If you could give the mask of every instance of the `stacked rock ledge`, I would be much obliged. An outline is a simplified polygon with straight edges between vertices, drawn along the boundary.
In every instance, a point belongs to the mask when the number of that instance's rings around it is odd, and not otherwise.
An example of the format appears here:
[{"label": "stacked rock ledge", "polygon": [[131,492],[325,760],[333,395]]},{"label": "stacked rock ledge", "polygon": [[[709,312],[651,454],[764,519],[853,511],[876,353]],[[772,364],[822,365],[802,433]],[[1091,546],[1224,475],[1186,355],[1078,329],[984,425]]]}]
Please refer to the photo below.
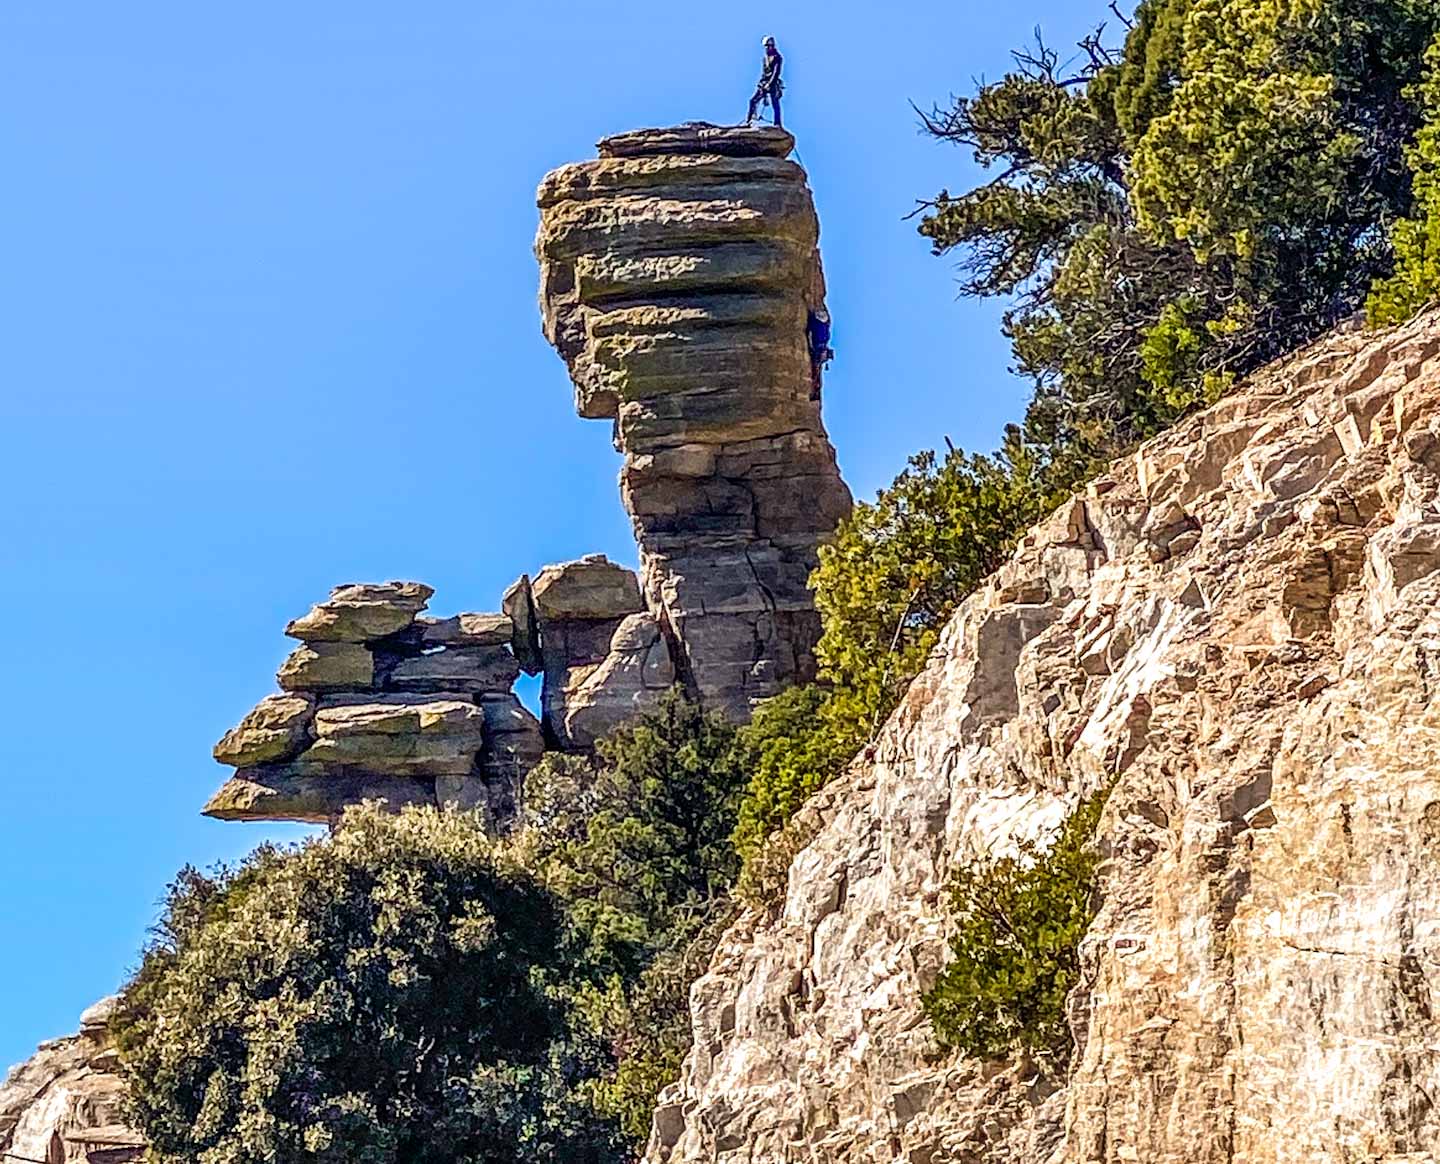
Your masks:
[{"label": "stacked rock ledge", "polygon": [[[710,709],[744,722],[756,702],[813,677],[819,624],[807,583],[822,544],[852,504],[821,421],[821,365],[812,330],[826,316],[815,207],[789,133],[769,126],[725,127],[692,123],[605,138],[597,159],[555,170],[539,186],[541,301],[544,331],[567,363],[580,416],[611,419],[624,460],[620,490],[639,544],[640,573],[593,555],[522,576],[505,592],[499,612],[438,619],[424,613],[434,591],[419,582],[344,585],[286,628],[300,642],[276,676],[283,694],[268,696],[216,746],[215,759],[237,770],[205,810],[220,819],[328,822],[358,800],[484,808],[499,829],[512,817],[522,780],[547,749],[585,753],[607,732],[649,709],[677,682]],[[524,710],[511,690],[520,674],[543,675],[541,722]]]},{"label": "stacked rock ledge", "polygon": [[506,614],[464,614],[442,620],[421,616],[434,592],[419,582],[343,585],[285,631],[303,642],[281,666],[277,679],[285,694],[267,696],[215,747],[215,759],[238,770],[205,807],[206,815],[227,820],[332,821],[349,805],[371,799],[393,806],[450,804],[486,809],[498,829],[512,816],[522,771],[515,757],[539,757],[541,729],[510,690],[521,671],[511,645],[514,629]]}]

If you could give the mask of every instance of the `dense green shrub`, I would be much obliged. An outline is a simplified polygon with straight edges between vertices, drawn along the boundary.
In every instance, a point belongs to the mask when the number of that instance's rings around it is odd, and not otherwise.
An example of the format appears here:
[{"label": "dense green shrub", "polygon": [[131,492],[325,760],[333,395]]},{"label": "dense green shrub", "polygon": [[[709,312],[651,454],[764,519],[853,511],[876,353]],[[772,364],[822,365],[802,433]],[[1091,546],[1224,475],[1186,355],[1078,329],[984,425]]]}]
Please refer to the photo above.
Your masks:
[{"label": "dense green shrub", "polygon": [[535,879],[497,852],[475,817],[413,809],[394,817],[366,808],[351,811],[336,834],[288,850],[261,848],[237,868],[208,876],[187,868],[172,886],[153,942],[125,993],[115,1025],[132,1118],[162,1161],[230,1164],[267,1160],[283,1164],[438,1164],[543,1161],[615,1162],[623,1158],[619,1136],[582,1103],[583,1083],[603,1066],[570,1032],[563,967],[557,962],[562,920]]},{"label": "dense green shrub", "polygon": [[1377,324],[1399,323],[1440,298],[1440,36],[1426,50],[1424,78],[1410,93],[1421,106],[1423,122],[1406,156],[1413,174],[1414,207],[1410,215],[1395,224],[1391,239],[1396,253],[1396,268],[1392,276],[1376,284],[1367,306],[1371,320]]},{"label": "dense green shrub", "polygon": [[1078,945],[1093,918],[1097,860],[1094,837],[1106,795],[1102,792],[1083,801],[1065,818],[1047,850],[1029,841],[1020,843],[1017,855],[993,859],[982,858],[961,866],[954,875],[950,891],[957,929],[950,943],[952,958],[923,1002],[941,1045],[981,1058],[996,1058],[1022,1049],[1065,1060],[1072,1042],[1065,1014],[1066,999],[1079,977]]},{"label": "dense green shrub", "polygon": [[633,1143],[644,1143],[658,1090],[678,1077],[681,1057],[689,1043],[688,985],[702,969],[732,912],[729,893],[740,864],[730,839],[736,824],[736,805],[749,765],[735,728],[716,715],[704,713],[677,688],[653,710],[598,741],[595,758],[549,756],[527,779],[522,845],[526,858],[561,904],[565,920],[565,957],[588,973],[572,994],[576,1009],[608,1054],[610,1066],[586,1088],[597,1111],[618,1121]]}]

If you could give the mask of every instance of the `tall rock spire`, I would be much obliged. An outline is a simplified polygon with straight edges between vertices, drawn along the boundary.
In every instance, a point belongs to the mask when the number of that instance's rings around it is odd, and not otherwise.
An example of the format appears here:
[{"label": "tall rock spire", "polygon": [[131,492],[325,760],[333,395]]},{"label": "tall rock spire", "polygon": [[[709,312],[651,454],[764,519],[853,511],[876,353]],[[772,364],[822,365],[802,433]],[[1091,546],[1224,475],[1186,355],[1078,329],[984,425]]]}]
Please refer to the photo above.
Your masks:
[{"label": "tall rock spire", "polygon": [[625,455],[621,491],[639,543],[644,597],[669,639],[679,673],[710,706],[745,719],[753,702],[812,678],[819,624],[806,583],[820,545],[852,505],[821,421],[820,379],[811,349],[811,324],[826,317],[817,218],[804,171],[787,157],[795,144],[790,134],[770,126],[724,128],[698,123],[608,137],[599,144],[600,159],[562,167],[546,177],[538,192],[541,220],[537,243],[545,334],[568,364],[580,416],[613,419],[616,447]]}]

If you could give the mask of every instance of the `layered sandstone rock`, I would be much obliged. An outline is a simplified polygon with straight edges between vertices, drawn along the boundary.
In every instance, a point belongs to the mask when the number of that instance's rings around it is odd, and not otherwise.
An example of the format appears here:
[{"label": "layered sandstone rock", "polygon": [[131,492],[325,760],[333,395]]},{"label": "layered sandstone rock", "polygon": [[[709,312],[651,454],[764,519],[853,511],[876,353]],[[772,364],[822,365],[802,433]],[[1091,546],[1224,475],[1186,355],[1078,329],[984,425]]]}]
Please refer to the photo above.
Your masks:
[{"label": "layered sandstone rock", "polygon": [[[501,613],[425,617],[432,590],[417,582],[346,585],[285,629],[301,642],[276,675],[283,694],[268,697],[216,746],[215,759],[238,770],[204,810],[219,819],[328,821],[359,800],[488,808],[499,827],[510,817],[523,778],[546,748],[584,753],[608,732],[652,707],[677,682],[714,709],[744,721],[755,701],[812,678],[819,624],[806,583],[820,545],[851,505],[819,416],[825,297],[815,210],[789,134],[770,126],[720,127],[698,124],[614,136],[600,143],[600,160],[561,168],[541,183],[538,245],[545,331],[569,364],[581,416],[611,418],[624,459],[621,491],[639,542],[642,576],[597,554],[522,576],[503,596]],[[543,675],[542,731],[510,692],[521,672]]]},{"label": "layered sandstone rock", "polygon": [[[525,575],[506,592],[499,613],[463,613],[443,620],[425,616],[431,588],[414,582],[339,586],[328,600],[288,625],[286,633],[303,641],[277,673],[282,692],[266,697],[214,747],[215,760],[238,770],[204,808],[207,815],[226,820],[332,821],[361,800],[482,810],[498,831],[512,823],[525,776],[549,749],[586,753],[602,735],[651,708],[677,680],[669,645],[655,616],[645,610],[636,573],[597,554]],[[522,706],[512,688],[521,671],[543,672],[543,724]]]},{"label": "layered sandstone rock", "polygon": [[593,555],[574,562],[547,566],[535,578],[531,591],[545,677],[543,689],[544,723],[548,740],[560,750],[583,751],[616,726],[650,709],[676,678],[668,646],[653,615],[645,611],[635,572],[608,561],[603,555]]},{"label": "layered sandstone rock", "polygon": [[539,190],[541,291],[545,333],[568,363],[580,416],[611,419],[624,462],[621,491],[639,542],[645,603],[674,652],[676,672],[708,705],[743,720],[754,701],[813,677],[818,622],[806,583],[819,544],[851,506],[820,417],[820,372],[811,351],[810,326],[826,316],[816,214],[802,168],[785,158],[794,146],[789,133],[767,126],[728,128],[694,124],[627,134],[601,141],[598,160],[563,167],[546,177]]},{"label": "layered sandstone rock", "polygon": [[[957,611],[930,663],[864,757],[802,810],[784,904],[771,916],[748,915],[731,931],[691,996],[695,1039],[681,1082],[664,1094],[647,1158],[653,1164],[879,1161],[1053,1164],[1292,1164],[1433,1161],[1440,1138],[1440,572],[1440,318],[1433,314],[1390,334],[1343,333],[1268,372],[1145,447],[1034,531],[1003,569]],[[984,1064],[937,1052],[919,1003],[947,956],[946,884],[956,864],[1050,832],[1071,804],[1115,782],[1104,816],[1101,911],[1083,945],[1083,983],[1071,1000],[1077,1051],[1067,1074],[1026,1061]]]},{"label": "layered sandstone rock", "polygon": [[347,806],[368,799],[399,806],[414,804],[483,808],[499,829],[512,817],[520,783],[543,749],[540,728],[510,690],[521,670],[511,647],[514,625],[506,614],[462,614],[442,621],[421,615],[434,591],[418,582],[344,585],[285,630],[303,642],[283,664],[277,678],[285,694],[268,696],[215,746],[215,759],[238,770],[205,807],[206,814],[224,820],[288,820],[323,822],[337,818]]},{"label": "layered sandstone rock", "polygon": [[0,1084],[0,1159],[28,1160],[41,1164],[126,1164],[143,1158],[144,1139],[124,1124],[121,1112],[125,1085],[114,1072],[115,1054],[106,1026],[115,1000],[107,999],[83,1013],[78,1035],[43,1043],[32,1058],[14,1068]]}]

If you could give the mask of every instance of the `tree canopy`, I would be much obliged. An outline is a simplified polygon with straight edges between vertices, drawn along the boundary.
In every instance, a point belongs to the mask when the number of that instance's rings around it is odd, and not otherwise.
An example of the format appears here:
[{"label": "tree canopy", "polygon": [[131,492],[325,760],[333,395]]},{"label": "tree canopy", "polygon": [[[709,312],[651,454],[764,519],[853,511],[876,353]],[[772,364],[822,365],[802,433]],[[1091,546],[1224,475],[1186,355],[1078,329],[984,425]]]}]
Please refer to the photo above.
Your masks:
[{"label": "tree canopy", "polygon": [[257,1160],[314,1164],[507,1164],[512,1161],[619,1162],[619,1137],[580,1102],[580,1082],[599,1068],[572,1037],[563,998],[567,969],[557,961],[562,918],[535,878],[497,852],[472,815],[413,809],[394,817],[368,807],[351,811],[336,834],[290,850],[262,847],[236,868],[208,876],[187,868],[171,887],[159,926],[115,1022],[132,1117],[160,1160],[201,1164],[245,1164]]}]

